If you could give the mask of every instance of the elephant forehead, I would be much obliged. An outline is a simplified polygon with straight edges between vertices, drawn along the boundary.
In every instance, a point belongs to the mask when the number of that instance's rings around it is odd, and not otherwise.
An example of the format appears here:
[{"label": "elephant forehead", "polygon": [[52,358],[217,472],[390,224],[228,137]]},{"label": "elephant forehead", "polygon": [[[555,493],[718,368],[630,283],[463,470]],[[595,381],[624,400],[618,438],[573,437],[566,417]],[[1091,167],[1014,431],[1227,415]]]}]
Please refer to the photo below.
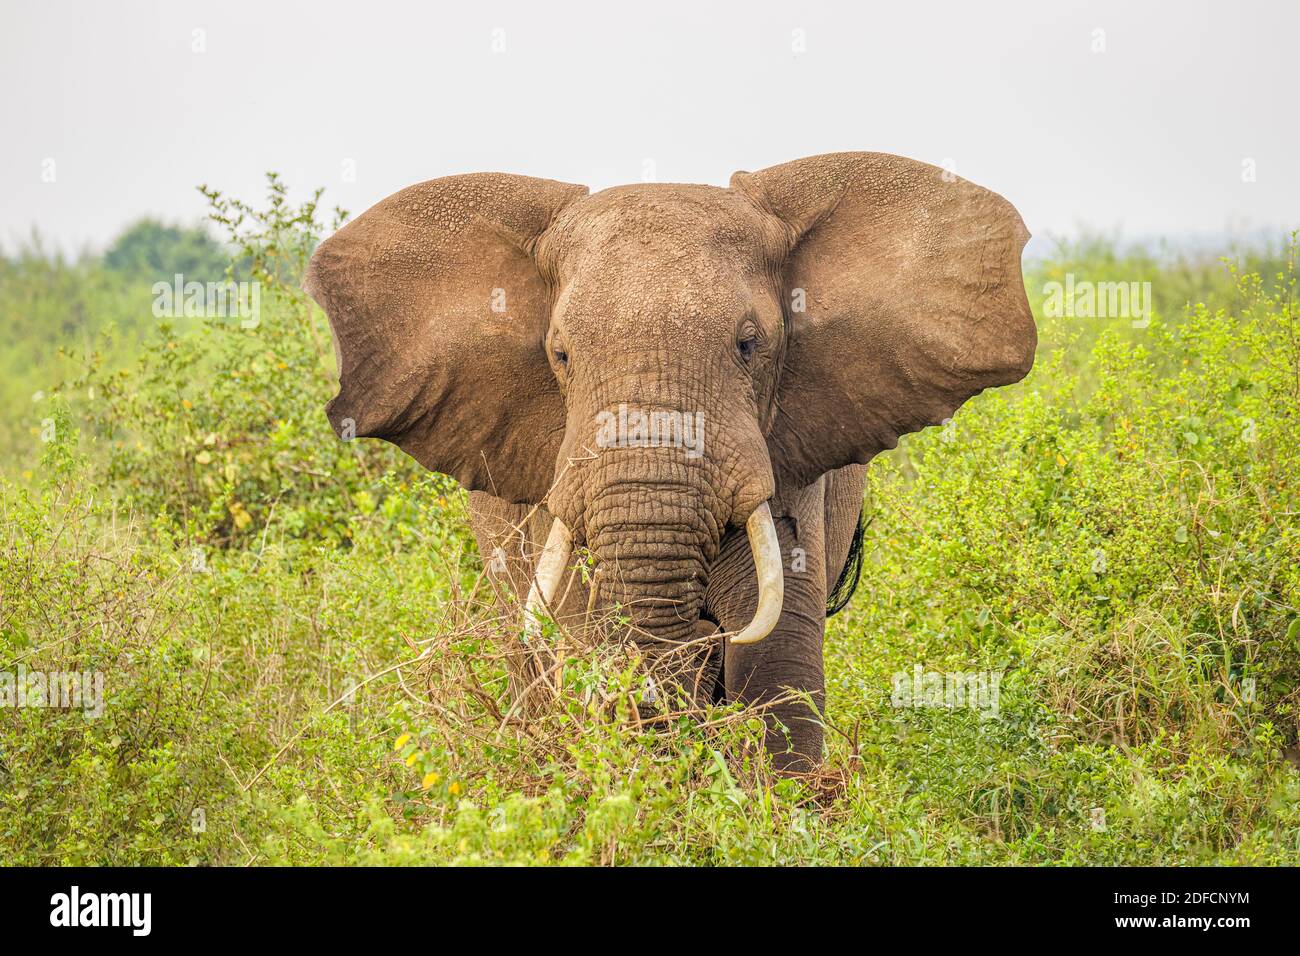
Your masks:
[{"label": "elephant forehead", "polygon": [[555,304],[555,315],[568,333],[593,339],[619,337],[625,341],[688,338],[702,340],[728,336],[739,318],[751,309],[751,294],[736,270],[705,256],[650,259],[632,249],[609,248],[564,284]]},{"label": "elephant forehead", "polygon": [[767,252],[765,219],[752,204],[731,190],[707,186],[671,184],[644,184],[608,189],[586,198],[565,210],[549,232],[540,251],[545,267],[562,278],[596,266],[636,271],[662,270],[668,273],[689,270],[693,260],[710,259],[732,271],[750,272],[762,269]]}]

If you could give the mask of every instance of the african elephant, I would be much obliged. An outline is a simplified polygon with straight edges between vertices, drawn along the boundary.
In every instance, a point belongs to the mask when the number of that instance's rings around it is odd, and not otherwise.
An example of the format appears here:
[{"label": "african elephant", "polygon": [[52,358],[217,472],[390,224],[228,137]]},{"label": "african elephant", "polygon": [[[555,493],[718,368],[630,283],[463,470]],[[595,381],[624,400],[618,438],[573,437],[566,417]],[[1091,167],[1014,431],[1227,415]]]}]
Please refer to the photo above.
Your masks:
[{"label": "african elephant", "polygon": [[[482,553],[510,555],[493,572],[525,601],[522,637],[533,634],[544,605],[556,619],[576,620],[595,608],[620,607],[631,626],[612,637],[633,640],[651,657],[685,647],[691,666],[674,672],[701,698],[769,702],[767,745],[778,768],[796,770],[820,761],[823,729],[806,702],[822,709],[824,619],[856,584],[866,463],[910,432],[941,422],[982,389],[1019,381],[1032,366],[1037,337],[1019,266],[1028,230],[1006,199],[930,165],[887,154],[848,151],[733,175],[729,187],[641,183],[590,193],[585,187],[509,174],[457,175],[410,186],[379,203],[317,247],[304,286],[328,314],[336,346],[340,386],[326,413],[338,434],[394,442],[426,468],[452,476],[469,490],[473,527]],[[570,577],[574,546],[586,546],[596,569],[588,585]]]}]

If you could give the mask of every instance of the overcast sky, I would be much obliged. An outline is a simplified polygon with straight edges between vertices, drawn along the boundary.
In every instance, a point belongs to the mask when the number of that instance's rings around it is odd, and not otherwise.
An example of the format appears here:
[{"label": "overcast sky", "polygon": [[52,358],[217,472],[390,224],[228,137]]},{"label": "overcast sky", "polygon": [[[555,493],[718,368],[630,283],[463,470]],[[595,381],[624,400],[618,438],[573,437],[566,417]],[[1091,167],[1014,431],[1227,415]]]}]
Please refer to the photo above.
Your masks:
[{"label": "overcast sky", "polygon": [[859,149],[892,152],[943,165],[1010,198],[1038,238],[1092,228],[1134,237],[1202,238],[1300,226],[1300,147],[1295,70],[1300,4],[1292,0],[1232,2],[929,2],[854,3],[780,2],[498,3],[274,2],[69,2],[0,0],[0,241],[7,250],[34,225],[64,247],[103,246],[126,222],[143,215],[197,222],[204,206],[194,187],[204,182],[240,197],[260,197],[264,170],[279,170],[299,193],[317,185],[354,214],[411,182],[459,172],[500,170],[602,186],[647,179],[726,184],[730,174],[822,152]]}]

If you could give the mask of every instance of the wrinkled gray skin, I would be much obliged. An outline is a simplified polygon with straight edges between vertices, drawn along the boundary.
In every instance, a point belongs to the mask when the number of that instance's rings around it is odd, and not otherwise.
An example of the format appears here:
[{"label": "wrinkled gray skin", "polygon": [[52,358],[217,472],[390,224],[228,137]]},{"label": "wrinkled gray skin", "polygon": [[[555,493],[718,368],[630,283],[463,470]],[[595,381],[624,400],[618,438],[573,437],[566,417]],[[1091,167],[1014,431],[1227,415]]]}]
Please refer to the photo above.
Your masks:
[{"label": "wrinkled gray skin", "polygon": [[[330,316],[339,356],[340,392],[327,411],[340,434],[383,437],[469,488],[475,535],[497,581],[516,596],[527,592],[538,551],[556,517],[595,558],[594,595],[573,575],[562,582],[552,609],[557,619],[580,627],[592,609],[623,607],[635,626],[614,638],[634,640],[699,699],[765,701],[794,689],[822,707],[825,598],[844,565],[859,514],[867,462],[904,433],[941,422],[979,390],[1020,380],[1032,364],[1036,338],[1019,268],[1026,231],[1014,209],[1000,197],[928,165],[883,154],[843,152],[734,176],[730,188],[652,184],[614,188],[589,196],[582,187],[499,174],[452,177],[414,186],[382,202],[320,246],[306,285]],[[742,630],[754,615],[758,588],[744,522],[764,502],[770,503],[781,545],[785,596],[777,626],[765,640],[746,647],[709,639],[680,650],[685,639]],[[602,447],[601,412],[617,415],[620,406],[704,416],[702,454],[677,446]],[[822,728],[805,703],[779,704],[769,717],[768,745],[781,769],[805,769],[821,758]]]}]

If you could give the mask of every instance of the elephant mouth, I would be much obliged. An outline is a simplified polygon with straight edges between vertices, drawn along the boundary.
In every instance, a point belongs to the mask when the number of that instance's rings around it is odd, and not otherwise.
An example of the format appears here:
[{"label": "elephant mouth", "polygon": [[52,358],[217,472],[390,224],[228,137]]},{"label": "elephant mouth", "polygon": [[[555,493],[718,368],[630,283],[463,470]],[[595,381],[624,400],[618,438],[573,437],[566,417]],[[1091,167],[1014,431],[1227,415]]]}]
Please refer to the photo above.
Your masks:
[{"label": "elephant mouth", "polygon": [[[769,504],[765,501],[750,514],[746,522],[747,535],[754,558],[758,588],[758,600],[754,616],[745,628],[727,636],[732,644],[747,645],[760,642],[774,630],[781,614],[784,597],[784,580],[779,542]],[[571,560],[573,549],[573,535],[560,519],[555,518],[538,561],[524,608],[524,637],[527,642],[540,633],[542,616],[550,607]]]}]

